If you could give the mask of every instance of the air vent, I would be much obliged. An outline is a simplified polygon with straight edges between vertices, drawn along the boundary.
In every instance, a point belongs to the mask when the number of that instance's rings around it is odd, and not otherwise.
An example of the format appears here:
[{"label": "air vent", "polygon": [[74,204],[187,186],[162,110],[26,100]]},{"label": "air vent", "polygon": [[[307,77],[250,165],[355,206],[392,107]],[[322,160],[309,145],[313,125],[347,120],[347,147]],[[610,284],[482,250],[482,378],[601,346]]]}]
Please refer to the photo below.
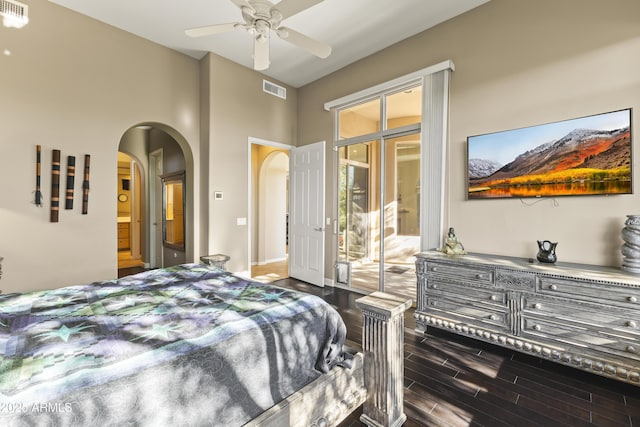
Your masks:
[{"label": "air vent", "polygon": [[3,25],[6,27],[13,27],[18,28],[22,27],[28,23],[28,6],[14,0],[0,0],[0,14],[3,18]]},{"label": "air vent", "polygon": [[283,99],[286,99],[286,88],[266,80],[263,80],[263,91]]}]

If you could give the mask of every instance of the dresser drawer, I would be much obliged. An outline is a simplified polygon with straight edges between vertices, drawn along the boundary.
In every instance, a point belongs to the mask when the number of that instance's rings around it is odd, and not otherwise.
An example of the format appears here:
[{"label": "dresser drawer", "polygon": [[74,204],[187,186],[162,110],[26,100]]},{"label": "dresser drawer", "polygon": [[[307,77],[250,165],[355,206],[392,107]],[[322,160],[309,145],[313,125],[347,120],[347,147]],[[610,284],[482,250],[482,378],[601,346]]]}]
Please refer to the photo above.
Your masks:
[{"label": "dresser drawer", "polygon": [[508,314],[506,309],[504,310],[494,309],[487,307],[473,305],[456,300],[452,300],[444,297],[430,295],[426,297],[426,313],[433,316],[439,316],[464,323],[478,326],[491,327],[495,330],[499,330],[503,332],[509,332]]},{"label": "dresser drawer", "polygon": [[495,282],[497,286],[506,290],[525,291],[534,292],[536,288],[536,277],[534,274],[526,272],[503,270],[497,269],[495,275]]},{"label": "dresser drawer", "polygon": [[580,303],[569,299],[555,298],[524,294],[522,298],[522,313],[538,318],[544,317],[557,319],[572,324],[576,324],[598,331],[606,329],[622,333],[631,337],[636,336],[640,337],[640,313],[632,311],[626,311],[616,307],[592,303]]},{"label": "dresser drawer", "polygon": [[489,268],[476,267],[456,266],[443,263],[431,262],[427,262],[427,270],[428,280],[442,278],[452,279],[453,280],[493,286],[494,282],[494,270]]},{"label": "dresser drawer", "polygon": [[505,292],[495,289],[478,287],[450,282],[445,282],[438,280],[432,280],[427,282],[425,292],[430,295],[437,294],[445,296],[454,299],[461,299],[487,304],[506,307],[507,299]]},{"label": "dresser drawer", "polygon": [[574,297],[581,297],[591,299],[595,301],[604,301],[616,303],[626,304],[635,309],[640,309],[640,288],[617,286],[612,284],[604,285],[580,281],[575,279],[569,280],[540,276],[538,285],[540,294]]},{"label": "dresser drawer", "polygon": [[615,354],[622,357],[640,360],[640,343],[635,339],[626,339],[615,334],[599,333],[594,330],[571,326],[547,320],[536,318],[532,318],[526,315],[522,316],[521,334],[523,338],[550,339],[557,343],[560,342],[576,347],[586,349],[587,354],[589,350],[600,351],[604,351]]}]

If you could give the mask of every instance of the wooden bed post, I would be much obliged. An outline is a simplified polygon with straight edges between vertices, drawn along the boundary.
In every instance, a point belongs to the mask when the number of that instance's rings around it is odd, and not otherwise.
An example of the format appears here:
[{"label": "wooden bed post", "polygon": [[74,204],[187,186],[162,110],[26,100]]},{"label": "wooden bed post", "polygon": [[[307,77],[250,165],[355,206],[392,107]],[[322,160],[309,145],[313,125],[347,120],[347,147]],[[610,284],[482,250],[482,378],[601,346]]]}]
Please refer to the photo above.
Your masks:
[{"label": "wooden bed post", "polygon": [[403,349],[404,343],[404,312],[411,306],[412,301],[381,292],[375,292],[367,296],[357,299],[356,303],[363,313],[363,331],[362,344],[364,355],[364,381],[367,392],[367,396],[363,409],[363,414],[359,420],[371,427],[394,427],[402,425],[407,418],[403,411],[404,363]]}]

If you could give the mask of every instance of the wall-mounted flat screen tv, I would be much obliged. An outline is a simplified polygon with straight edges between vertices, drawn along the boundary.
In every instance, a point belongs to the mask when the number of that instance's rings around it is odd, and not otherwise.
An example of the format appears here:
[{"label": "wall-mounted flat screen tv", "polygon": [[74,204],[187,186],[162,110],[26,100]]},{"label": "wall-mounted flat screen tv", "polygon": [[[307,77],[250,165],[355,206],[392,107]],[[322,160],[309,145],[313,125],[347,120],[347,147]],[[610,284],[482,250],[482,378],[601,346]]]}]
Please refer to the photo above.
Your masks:
[{"label": "wall-mounted flat screen tv", "polygon": [[631,108],[579,118],[517,129],[467,137],[468,181],[468,199],[546,197],[587,195],[632,194],[632,164]]}]

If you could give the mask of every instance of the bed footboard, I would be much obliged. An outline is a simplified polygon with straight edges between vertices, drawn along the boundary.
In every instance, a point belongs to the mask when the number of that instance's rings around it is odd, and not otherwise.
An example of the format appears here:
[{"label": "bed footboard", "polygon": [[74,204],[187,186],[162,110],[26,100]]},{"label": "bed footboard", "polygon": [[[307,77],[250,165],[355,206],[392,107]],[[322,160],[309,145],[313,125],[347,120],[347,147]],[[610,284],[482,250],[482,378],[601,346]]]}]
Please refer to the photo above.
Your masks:
[{"label": "bed footboard", "polygon": [[363,313],[363,331],[362,342],[363,352],[354,354],[354,366],[350,369],[336,367],[248,423],[244,427],[280,427],[284,426],[307,427],[325,427],[336,426],[363,403],[363,413],[360,420],[370,427],[394,427],[402,425],[406,419],[403,409],[404,363],[403,351],[404,341],[404,313],[411,305],[411,300],[406,300],[381,292],[375,292],[367,296],[358,299],[356,303]]},{"label": "bed footboard", "polygon": [[353,365],[351,369],[336,367],[295,393],[263,413],[245,425],[245,427],[279,427],[283,426],[302,427],[319,427],[334,426],[338,424],[365,401],[366,393],[363,376],[363,353],[355,353]]}]

